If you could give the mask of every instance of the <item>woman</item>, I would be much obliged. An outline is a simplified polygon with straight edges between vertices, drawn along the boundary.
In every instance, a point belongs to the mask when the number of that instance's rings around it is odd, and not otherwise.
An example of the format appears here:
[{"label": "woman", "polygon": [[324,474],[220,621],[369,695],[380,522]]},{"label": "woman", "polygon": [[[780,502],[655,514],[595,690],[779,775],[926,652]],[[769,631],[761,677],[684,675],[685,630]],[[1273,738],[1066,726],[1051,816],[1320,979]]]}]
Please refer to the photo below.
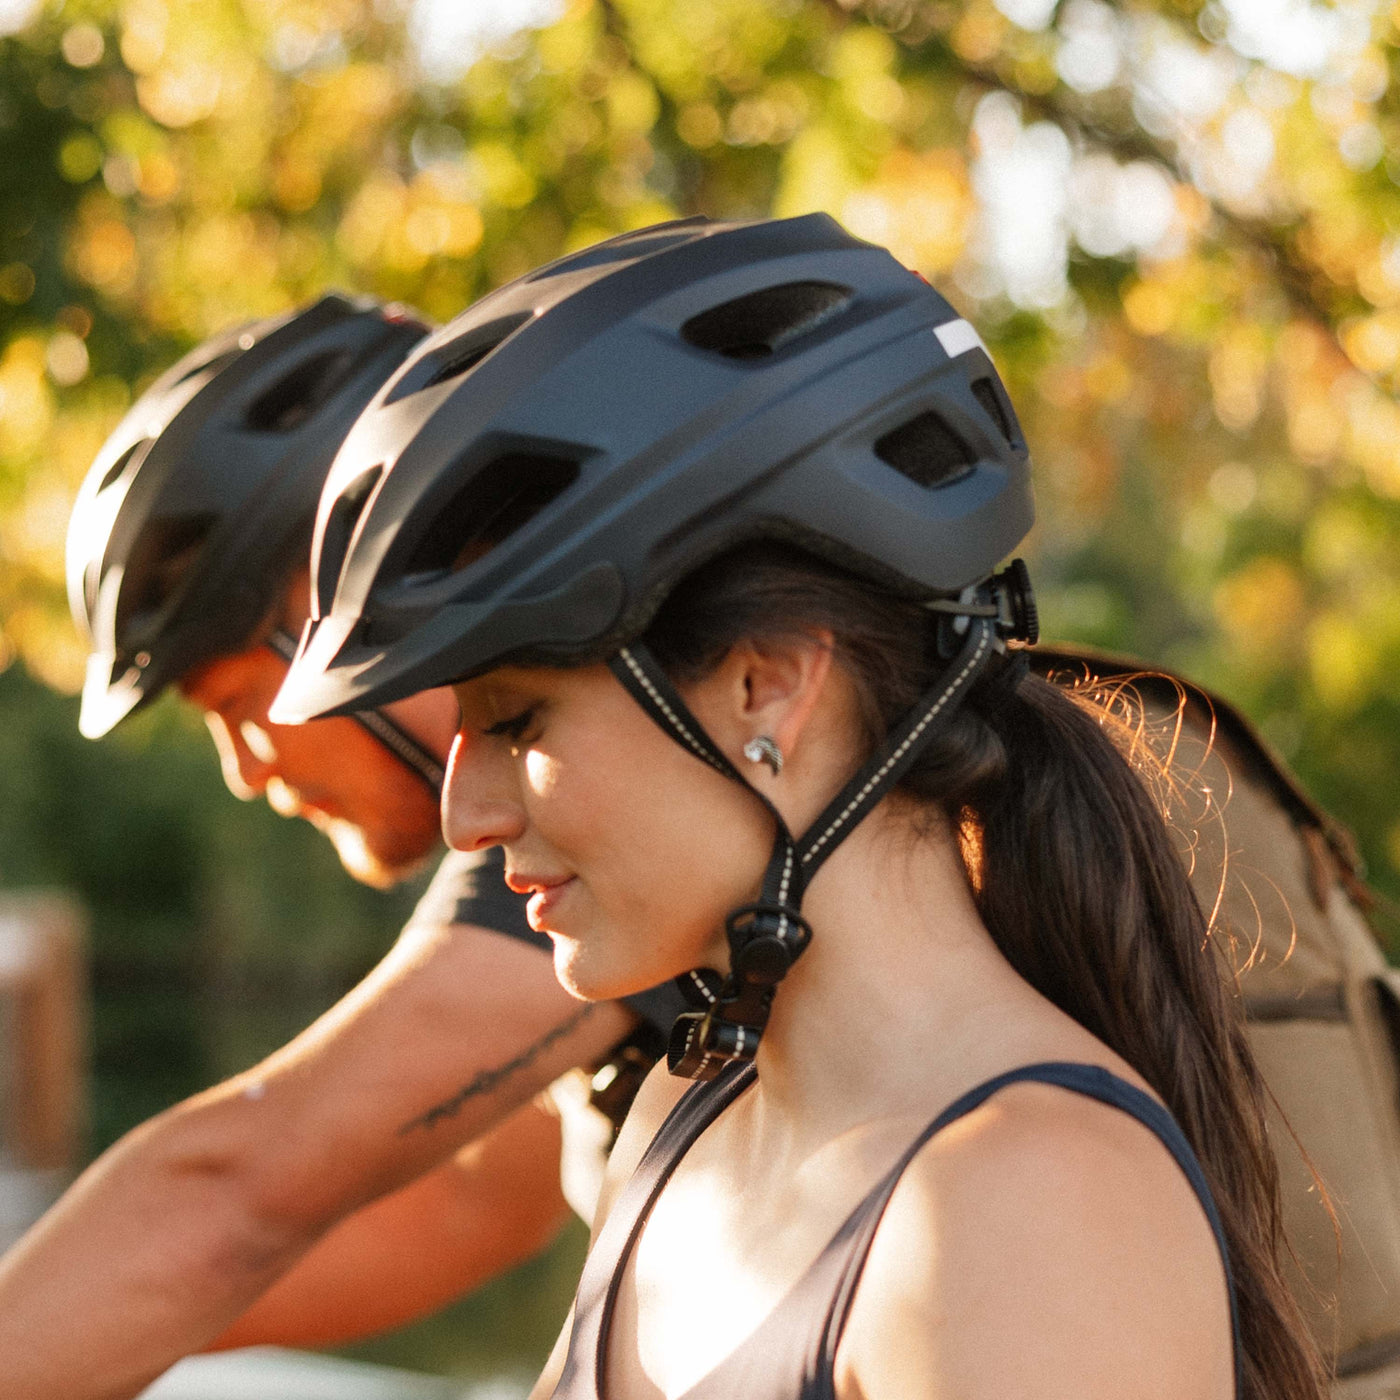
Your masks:
[{"label": "woman", "polygon": [[1012,410],[976,334],[933,291],[881,252],[814,217],[768,224],[669,224],[583,251],[487,298],[426,344],[358,423],[331,473],[318,526],[315,617],[278,704],[282,719],[346,710],[454,680],[464,719],[449,777],[444,829],[458,847],[505,846],[509,880],[553,939],[560,979],[582,997],[616,997],[679,976],[698,1004],[672,1037],[671,1070],[647,1083],[615,1153],[574,1315],[535,1394],[569,1400],[1027,1397],[1316,1400],[1321,1370],[1278,1272],[1277,1192],[1254,1071],[1222,965],[1156,808],[1090,703],[1027,677],[1006,643],[1035,638],[1034,608],[1022,566],[994,572],[1031,523],[1026,454]]}]

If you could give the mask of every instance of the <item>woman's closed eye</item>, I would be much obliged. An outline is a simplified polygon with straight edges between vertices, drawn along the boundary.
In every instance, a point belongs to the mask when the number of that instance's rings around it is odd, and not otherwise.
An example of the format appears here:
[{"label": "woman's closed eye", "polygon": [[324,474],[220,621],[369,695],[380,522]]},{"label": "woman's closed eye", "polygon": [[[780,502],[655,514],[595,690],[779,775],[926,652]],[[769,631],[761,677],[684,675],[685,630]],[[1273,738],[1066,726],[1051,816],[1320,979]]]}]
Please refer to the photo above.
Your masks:
[{"label": "woman's closed eye", "polygon": [[494,737],[499,736],[508,737],[514,745],[522,741],[533,723],[538,710],[538,706],[531,706],[510,717],[500,720],[485,728],[484,734]]}]

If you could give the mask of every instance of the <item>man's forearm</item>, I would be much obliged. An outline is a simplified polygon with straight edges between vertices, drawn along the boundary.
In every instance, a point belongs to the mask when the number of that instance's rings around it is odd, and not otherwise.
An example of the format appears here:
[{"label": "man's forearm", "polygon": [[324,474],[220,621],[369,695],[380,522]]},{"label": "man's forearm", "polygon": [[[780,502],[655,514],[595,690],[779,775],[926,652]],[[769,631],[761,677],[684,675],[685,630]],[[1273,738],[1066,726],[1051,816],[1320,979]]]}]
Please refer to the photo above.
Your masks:
[{"label": "man's forearm", "polygon": [[433,1169],[506,1118],[567,1067],[592,1061],[629,1031],[633,1014],[613,1003],[586,1010],[560,990],[540,952],[486,931],[456,928],[405,936],[370,978],[300,1037],[254,1069],[137,1129],[101,1159],[0,1265],[0,1397],[28,1400],[112,1400],[133,1394],[178,1358],[213,1343],[338,1220]]},{"label": "man's forearm", "polygon": [[201,1143],[200,1126],[165,1117],[145,1126],[106,1153],[62,1200],[0,1263],[0,1395],[28,1400],[116,1400],[136,1394],[175,1360],[206,1343],[238,1317],[311,1241],[259,1222],[230,1189],[232,1164],[211,1139]]},{"label": "man's forearm", "polygon": [[229,1328],[213,1342],[210,1349],[256,1345],[329,1346],[380,1332],[427,1315],[538,1252],[551,1241],[569,1214],[559,1184],[560,1127],[557,1117],[532,1103],[449,1161],[392,1194],[363,1207],[328,1231]]}]

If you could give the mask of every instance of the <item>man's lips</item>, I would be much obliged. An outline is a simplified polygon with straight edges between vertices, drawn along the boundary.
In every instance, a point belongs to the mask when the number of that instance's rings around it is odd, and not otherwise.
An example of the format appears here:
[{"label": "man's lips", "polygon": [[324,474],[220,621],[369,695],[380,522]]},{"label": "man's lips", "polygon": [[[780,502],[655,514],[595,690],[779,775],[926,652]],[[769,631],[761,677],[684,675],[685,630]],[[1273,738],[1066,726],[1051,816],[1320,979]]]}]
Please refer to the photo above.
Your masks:
[{"label": "man's lips", "polygon": [[315,823],[318,818],[325,821],[339,821],[342,815],[338,804],[321,794],[313,793],[309,794],[291,786],[279,777],[273,776],[265,786],[264,795],[270,807],[281,816],[289,818],[300,817]]}]

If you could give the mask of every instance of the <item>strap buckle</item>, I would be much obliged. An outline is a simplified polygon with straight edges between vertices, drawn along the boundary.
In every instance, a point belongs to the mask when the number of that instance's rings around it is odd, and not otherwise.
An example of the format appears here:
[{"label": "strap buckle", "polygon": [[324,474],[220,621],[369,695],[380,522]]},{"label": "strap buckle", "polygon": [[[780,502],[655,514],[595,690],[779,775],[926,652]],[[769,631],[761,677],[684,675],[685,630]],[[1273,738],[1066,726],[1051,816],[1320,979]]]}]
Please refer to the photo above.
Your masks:
[{"label": "strap buckle", "polygon": [[1018,639],[1033,646],[1039,638],[1039,616],[1028,569],[1023,559],[1017,558],[1012,560],[1006,569],[993,576],[990,583],[997,610],[997,630],[1002,639]]},{"label": "strap buckle", "polygon": [[713,1009],[705,1012],[690,1012],[682,1014],[673,1025],[667,1052],[668,1070],[673,1075],[699,1081],[712,1080],[730,1063],[751,1061],[757,1052],[763,1028],[725,1019]]}]

